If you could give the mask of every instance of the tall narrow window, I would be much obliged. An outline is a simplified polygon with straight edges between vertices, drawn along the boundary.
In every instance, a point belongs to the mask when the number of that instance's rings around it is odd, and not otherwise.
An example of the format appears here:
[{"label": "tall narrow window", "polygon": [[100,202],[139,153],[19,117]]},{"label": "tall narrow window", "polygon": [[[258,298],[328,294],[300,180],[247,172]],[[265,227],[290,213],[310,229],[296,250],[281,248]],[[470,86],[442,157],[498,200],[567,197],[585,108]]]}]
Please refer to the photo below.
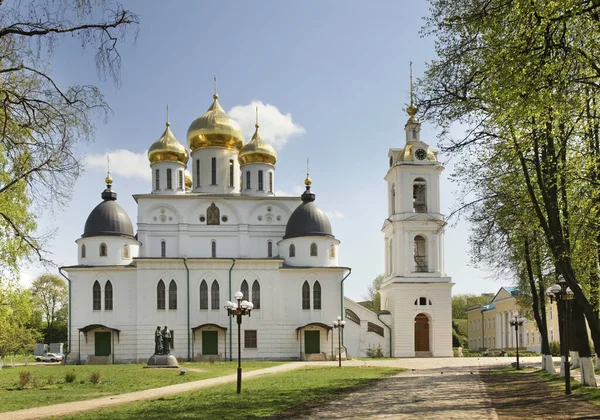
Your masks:
[{"label": "tall narrow window", "polygon": [[159,169],[156,169],[155,172],[155,190],[160,190],[160,173]]},{"label": "tall narrow window", "polygon": [[389,246],[389,273],[392,274],[393,272],[393,244],[392,239],[390,239]]},{"label": "tall narrow window", "polygon": [[269,171],[269,192],[272,193],[273,193],[273,172],[271,171]]},{"label": "tall narrow window", "polygon": [[251,189],[251,173],[250,171],[246,171],[246,189]]},{"label": "tall narrow window", "polygon": [[269,258],[273,256],[273,246],[272,241],[268,241],[267,248],[268,246],[268,256]]},{"label": "tall narrow window", "polygon": [[107,245],[105,243],[101,243],[99,249],[99,255],[102,257],[106,257],[107,255]]},{"label": "tall narrow window", "polygon": [[105,304],[105,310],[113,310],[113,288],[111,282],[107,280],[106,284],[105,285],[105,300],[104,298]]},{"label": "tall narrow window", "polygon": [[336,254],[335,247],[334,245],[331,245],[329,251],[329,258],[331,259],[335,259]]},{"label": "tall narrow window", "polygon": [[414,237],[414,250],[415,272],[428,272],[428,268],[426,250],[426,240],[422,236],[418,235]]},{"label": "tall narrow window", "polygon": [[211,256],[212,258],[216,258],[217,256],[217,245],[216,240],[212,240],[211,243]]},{"label": "tall narrow window", "polygon": [[396,212],[395,207],[396,199],[395,186],[396,185],[392,184],[391,195],[391,213],[393,216]]},{"label": "tall narrow window", "polygon": [[243,280],[243,281],[241,284],[240,290],[243,295],[243,300],[248,300],[250,299],[249,294],[249,288],[248,284],[246,280]]},{"label": "tall narrow window", "polygon": [[252,288],[252,298],[251,302],[253,303],[254,307],[254,309],[260,309],[260,285],[259,283],[256,279],[253,283]]},{"label": "tall narrow window", "polygon": [[202,280],[201,284],[200,285],[200,309],[208,309],[208,288],[207,284],[205,280]]},{"label": "tall narrow window", "polygon": [[213,157],[211,160],[211,185],[217,185],[217,166],[216,157]]},{"label": "tall narrow window", "polygon": [[260,170],[258,172],[258,189],[259,191],[263,191],[264,189],[264,181],[263,176],[264,178],[263,172],[264,171]]},{"label": "tall narrow window", "polygon": [[315,281],[313,288],[313,309],[321,309],[321,287],[319,282]]},{"label": "tall narrow window", "polygon": [[162,310],[160,309],[164,310],[166,306],[165,285],[162,279],[158,282],[157,289],[157,309]]},{"label": "tall narrow window", "polygon": [[234,162],[233,160],[229,160],[229,186],[232,187],[234,186]]},{"label": "tall narrow window", "polygon": [[318,256],[318,248],[315,242],[310,245],[310,256]]},{"label": "tall narrow window", "polygon": [[82,244],[81,251],[81,258],[86,258],[86,248],[85,244]]},{"label": "tall narrow window", "polygon": [[289,257],[295,257],[295,246],[294,244],[290,244],[289,249]]},{"label": "tall narrow window", "polygon": [[199,187],[200,187],[200,160],[198,159],[196,159],[196,186]]},{"label": "tall narrow window", "polygon": [[173,310],[177,309],[177,286],[174,280],[171,280],[170,284],[169,285],[169,310]]},{"label": "tall narrow window", "polygon": [[245,330],[244,333],[244,347],[247,348],[257,348],[257,331],[255,330]]},{"label": "tall narrow window", "polygon": [[167,180],[166,178],[167,186],[167,190],[171,190],[172,188],[172,171],[169,167],[167,170]]},{"label": "tall narrow window", "polygon": [[422,178],[416,178],[413,183],[413,208],[414,212],[419,213],[427,213],[426,188],[426,181]]},{"label": "tall narrow window", "polygon": [[220,289],[219,284],[215,278],[211,286],[211,309],[215,310],[219,310],[220,308]]},{"label": "tall narrow window", "polygon": [[126,244],[123,248],[123,258],[125,259],[129,259],[130,257],[130,246]]},{"label": "tall narrow window", "polygon": [[178,188],[179,190],[183,190],[183,172],[184,171],[180,170],[178,172]]},{"label": "tall narrow window", "polygon": [[302,308],[303,310],[310,309],[310,287],[307,281],[305,281],[302,287]]},{"label": "tall narrow window", "polygon": [[95,281],[93,287],[93,310],[101,310],[101,287],[98,281]]},{"label": "tall narrow window", "polygon": [[161,257],[166,257],[166,241],[164,240],[162,240],[160,244],[161,248]]}]

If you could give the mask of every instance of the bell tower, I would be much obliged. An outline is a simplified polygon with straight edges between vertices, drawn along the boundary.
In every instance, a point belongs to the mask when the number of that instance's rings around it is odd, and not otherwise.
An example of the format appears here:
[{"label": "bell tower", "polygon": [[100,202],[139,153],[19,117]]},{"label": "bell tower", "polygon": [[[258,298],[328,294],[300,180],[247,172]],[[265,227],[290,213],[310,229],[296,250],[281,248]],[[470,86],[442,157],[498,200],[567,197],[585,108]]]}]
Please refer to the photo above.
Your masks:
[{"label": "bell tower", "polygon": [[385,244],[385,278],[380,290],[382,310],[389,310],[393,317],[393,357],[433,356],[444,357],[452,355],[451,305],[451,279],[446,275],[444,257],[444,237],[445,219],[440,207],[440,176],[444,168],[438,160],[437,152],[432,149],[420,138],[421,124],[416,116],[418,109],[414,102],[411,62],[410,83],[410,105],[407,110],[409,118],[405,125],[405,145],[401,148],[391,148],[388,153],[389,167],[386,175],[388,198],[388,213],[382,228]]}]

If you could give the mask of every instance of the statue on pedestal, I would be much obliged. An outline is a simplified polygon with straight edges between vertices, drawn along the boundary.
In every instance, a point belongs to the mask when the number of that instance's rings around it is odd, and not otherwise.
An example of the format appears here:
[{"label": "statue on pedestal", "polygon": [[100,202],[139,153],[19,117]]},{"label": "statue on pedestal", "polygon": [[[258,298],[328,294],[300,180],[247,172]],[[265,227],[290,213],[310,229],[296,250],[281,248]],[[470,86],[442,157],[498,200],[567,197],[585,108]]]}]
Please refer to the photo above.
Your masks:
[{"label": "statue on pedestal", "polygon": [[170,351],[172,347],[172,334],[170,330],[169,330],[167,326],[164,326],[164,328],[162,331],[162,354],[166,355],[170,354]]},{"label": "statue on pedestal", "polygon": [[163,337],[161,331],[160,326],[157,326],[157,328],[155,332],[155,350],[154,354],[162,354],[163,350]]}]

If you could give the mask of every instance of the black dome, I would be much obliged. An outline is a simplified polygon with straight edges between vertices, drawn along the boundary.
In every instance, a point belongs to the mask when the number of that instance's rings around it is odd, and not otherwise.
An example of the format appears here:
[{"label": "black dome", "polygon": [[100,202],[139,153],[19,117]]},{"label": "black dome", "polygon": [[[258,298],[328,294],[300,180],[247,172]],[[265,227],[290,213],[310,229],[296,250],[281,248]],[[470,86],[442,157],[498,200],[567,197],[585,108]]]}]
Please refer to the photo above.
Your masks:
[{"label": "black dome", "polygon": [[287,223],[284,239],[308,236],[324,236],[333,238],[330,222],[325,212],[320,209],[314,202],[315,198],[315,194],[310,191],[310,186],[307,186],[306,190],[302,195],[302,199],[303,203],[297,207],[291,215]]},{"label": "black dome", "polygon": [[124,210],[116,201],[116,193],[111,190],[110,185],[107,185],[107,189],[103,191],[102,196],[104,201],[95,207],[87,218],[82,238],[97,236],[127,236],[134,237],[133,228],[130,218]]}]

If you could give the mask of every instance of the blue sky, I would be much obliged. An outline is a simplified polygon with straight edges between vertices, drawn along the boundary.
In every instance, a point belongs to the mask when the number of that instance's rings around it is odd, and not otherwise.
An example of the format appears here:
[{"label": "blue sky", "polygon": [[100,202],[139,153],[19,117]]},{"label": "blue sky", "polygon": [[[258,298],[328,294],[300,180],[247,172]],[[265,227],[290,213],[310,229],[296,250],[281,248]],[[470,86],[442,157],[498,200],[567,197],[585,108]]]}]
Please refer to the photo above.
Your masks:
[{"label": "blue sky", "polygon": [[[209,107],[213,90],[213,75],[217,75],[220,103],[228,111],[237,106],[237,114],[251,122],[253,100],[273,106],[263,110],[265,140],[277,139],[276,190],[297,195],[305,177],[307,156],[318,204],[329,213],[335,236],[341,240],[340,263],[354,269],[346,284],[346,296],[360,300],[374,277],[385,271],[382,226],[387,213],[385,174],[388,166],[387,149],[404,146],[405,109],[409,101],[409,61],[413,61],[415,78],[423,74],[426,62],[434,58],[433,39],[421,37],[419,32],[428,11],[427,2],[387,1],[176,1],[122,2],[141,18],[137,40],[131,36],[120,47],[123,62],[120,86],[98,80],[92,54],[70,40],[57,46],[52,62],[52,73],[61,84],[76,83],[96,84],[101,88],[114,112],[108,122],[98,121],[95,143],[80,144],[80,152],[88,156],[86,171],[73,187],[73,199],[60,210],[40,217],[40,228],[44,231],[57,230],[50,247],[58,265],[76,263],[76,239],[81,235],[87,215],[99,201],[105,175],[104,154],[110,151],[114,156],[111,170],[119,202],[136,222],[136,206],[131,194],[151,191],[145,150],[163,133],[165,120],[165,105],[169,103],[171,130],[183,144],[189,124]],[[490,273],[470,268],[467,243],[468,226],[463,222],[448,228],[446,236],[446,267],[455,284],[453,294],[495,292],[501,285],[509,285],[509,278],[501,284],[490,280]],[[443,174],[442,206],[446,215],[455,204],[453,193],[458,188],[447,180],[452,169],[449,161]],[[421,138],[435,147],[438,129],[424,121]],[[43,269],[29,266],[23,282]],[[244,130],[247,141],[253,131]]]}]

